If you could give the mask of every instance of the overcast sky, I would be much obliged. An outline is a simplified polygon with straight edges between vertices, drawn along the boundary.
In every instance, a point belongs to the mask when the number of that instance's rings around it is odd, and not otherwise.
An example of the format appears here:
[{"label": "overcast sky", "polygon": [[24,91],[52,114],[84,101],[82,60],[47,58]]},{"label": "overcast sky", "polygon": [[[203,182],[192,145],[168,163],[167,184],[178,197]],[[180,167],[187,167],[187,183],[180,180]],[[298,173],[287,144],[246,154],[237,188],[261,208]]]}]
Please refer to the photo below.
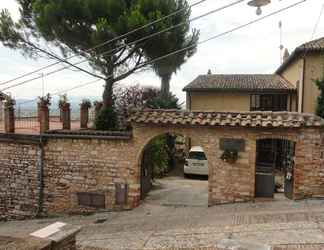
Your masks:
[{"label": "overcast sky", "polygon": [[[291,53],[294,48],[311,39],[314,27],[319,16],[324,0],[307,0],[305,3],[245,28],[199,46],[197,52],[181,69],[172,79],[171,90],[184,102],[185,94],[181,89],[200,74],[206,74],[209,69],[216,74],[253,73],[273,73],[280,64],[280,53],[279,49],[280,39],[278,24],[281,19],[283,26],[283,44]],[[257,18],[254,8],[248,7],[246,2],[204,18],[192,23],[192,26],[201,30],[201,40],[211,37]],[[19,52],[8,49],[0,45],[0,83],[53,62],[49,60],[40,60],[36,61],[23,57]],[[83,73],[68,70],[45,78],[45,92],[54,92],[66,89],[92,80],[93,78]],[[42,94],[41,79],[19,87],[8,90],[15,98],[34,98]],[[124,80],[121,84],[130,85],[135,84],[159,86],[160,82],[158,77],[153,73],[149,71],[133,75]],[[192,9],[192,17],[194,17],[236,0],[208,0],[208,1]],[[93,85],[72,91],[67,95],[84,97],[91,96],[101,96],[103,83],[95,83]],[[300,0],[272,0],[271,4],[263,8],[263,16],[274,11],[299,1]],[[0,9],[7,8],[16,19],[19,15],[18,10],[14,0],[0,0]],[[324,12],[315,34],[314,39],[324,36]],[[190,5],[198,0],[189,0]],[[0,90],[6,86],[0,86]]]}]

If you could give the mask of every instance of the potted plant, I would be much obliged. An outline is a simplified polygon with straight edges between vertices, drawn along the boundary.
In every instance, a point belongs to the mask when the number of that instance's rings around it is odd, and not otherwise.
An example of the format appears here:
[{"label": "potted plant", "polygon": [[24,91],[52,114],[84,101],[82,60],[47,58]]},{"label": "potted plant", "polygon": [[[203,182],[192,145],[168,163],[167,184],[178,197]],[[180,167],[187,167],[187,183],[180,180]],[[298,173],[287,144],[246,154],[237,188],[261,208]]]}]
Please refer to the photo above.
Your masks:
[{"label": "potted plant", "polygon": [[10,96],[6,96],[5,98],[5,102],[4,102],[6,107],[10,108],[14,108],[13,107],[16,103],[14,99]]},{"label": "potted plant", "polygon": [[89,116],[89,109],[90,109],[92,105],[90,100],[86,99],[83,99],[80,105],[80,123],[81,129],[86,129],[88,128]]},{"label": "potted plant", "polygon": [[64,109],[68,104],[69,106],[67,95],[65,94],[63,95],[61,95],[59,101],[59,107],[60,109]]},{"label": "potted plant", "polygon": [[90,109],[92,106],[91,101],[88,99],[83,99],[80,105],[81,109]]},{"label": "potted plant", "polygon": [[232,164],[236,162],[238,159],[238,151],[234,149],[230,150],[231,149],[226,149],[223,153],[221,157],[221,159],[225,162]]}]

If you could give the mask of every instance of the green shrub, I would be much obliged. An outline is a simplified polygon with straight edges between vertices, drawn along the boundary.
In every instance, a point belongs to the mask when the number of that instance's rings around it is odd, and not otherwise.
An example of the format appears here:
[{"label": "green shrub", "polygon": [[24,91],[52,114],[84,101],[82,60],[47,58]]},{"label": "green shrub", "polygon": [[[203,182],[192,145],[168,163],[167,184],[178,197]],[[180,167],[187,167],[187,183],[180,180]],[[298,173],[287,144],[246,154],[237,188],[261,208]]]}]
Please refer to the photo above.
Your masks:
[{"label": "green shrub", "polygon": [[159,94],[155,97],[151,98],[152,99],[147,100],[146,105],[148,108],[155,109],[181,109],[181,104],[179,104],[179,99],[174,95],[170,93],[168,97],[166,98]]},{"label": "green shrub", "polygon": [[316,85],[318,88],[320,92],[320,94],[317,99],[316,115],[320,116],[320,117],[324,118],[324,76],[319,79],[313,80]]},{"label": "green shrub", "polygon": [[98,130],[109,131],[118,130],[118,123],[117,114],[114,109],[115,108],[110,107],[108,108],[106,108],[102,109],[96,117],[95,120],[95,129]]},{"label": "green shrub", "polygon": [[165,136],[160,136],[152,140],[149,145],[146,152],[149,156],[150,165],[153,166],[153,177],[161,177],[167,172],[168,168],[168,159],[169,161],[167,150],[166,140]]}]

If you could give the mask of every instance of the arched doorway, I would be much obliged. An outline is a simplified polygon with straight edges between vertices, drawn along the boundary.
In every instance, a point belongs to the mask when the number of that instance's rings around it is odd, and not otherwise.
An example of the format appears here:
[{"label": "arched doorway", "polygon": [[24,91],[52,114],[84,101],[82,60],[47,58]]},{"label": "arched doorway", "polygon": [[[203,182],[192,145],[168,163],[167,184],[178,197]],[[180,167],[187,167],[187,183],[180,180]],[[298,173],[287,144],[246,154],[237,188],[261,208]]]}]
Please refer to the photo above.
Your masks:
[{"label": "arched doorway", "polygon": [[294,141],[283,139],[261,139],[257,140],[256,147],[256,156],[255,197],[262,197],[273,198],[276,193],[283,193],[287,198],[292,199],[293,197],[294,169],[295,143]]},{"label": "arched doorway", "polygon": [[[184,173],[185,171],[187,159],[190,155],[186,146],[186,138],[183,134],[169,133],[164,133],[151,138],[149,141],[144,147],[141,155],[140,170],[141,175],[140,179],[141,201],[145,200],[145,203],[156,204],[168,206],[208,206],[208,164],[207,167],[206,175],[192,174],[189,175]],[[166,147],[168,150],[162,150],[161,147]],[[161,159],[161,155],[162,155],[168,159]],[[162,160],[164,166],[160,164]]]}]

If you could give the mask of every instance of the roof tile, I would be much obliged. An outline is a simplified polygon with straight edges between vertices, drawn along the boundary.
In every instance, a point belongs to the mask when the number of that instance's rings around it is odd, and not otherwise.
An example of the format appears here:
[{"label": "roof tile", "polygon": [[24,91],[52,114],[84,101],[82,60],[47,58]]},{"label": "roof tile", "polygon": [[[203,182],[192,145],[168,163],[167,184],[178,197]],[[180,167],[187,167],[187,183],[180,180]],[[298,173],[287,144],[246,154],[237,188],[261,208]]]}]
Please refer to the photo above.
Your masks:
[{"label": "roof tile", "polygon": [[248,127],[267,127],[265,128],[274,127],[292,128],[309,127],[324,127],[324,119],[311,114],[304,114],[292,112],[194,112],[170,110],[138,110],[132,112],[130,115],[129,121],[133,123],[146,124],[181,125],[198,126],[215,126]]},{"label": "roof tile", "polygon": [[238,74],[224,75],[218,74],[216,75],[201,75],[184,88],[184,91],[224,91],[228,90],[249,91],[263,91],[267,90],[274,91],[295,91],[296,87],[286,80],[280,76],[275,74]]}]

